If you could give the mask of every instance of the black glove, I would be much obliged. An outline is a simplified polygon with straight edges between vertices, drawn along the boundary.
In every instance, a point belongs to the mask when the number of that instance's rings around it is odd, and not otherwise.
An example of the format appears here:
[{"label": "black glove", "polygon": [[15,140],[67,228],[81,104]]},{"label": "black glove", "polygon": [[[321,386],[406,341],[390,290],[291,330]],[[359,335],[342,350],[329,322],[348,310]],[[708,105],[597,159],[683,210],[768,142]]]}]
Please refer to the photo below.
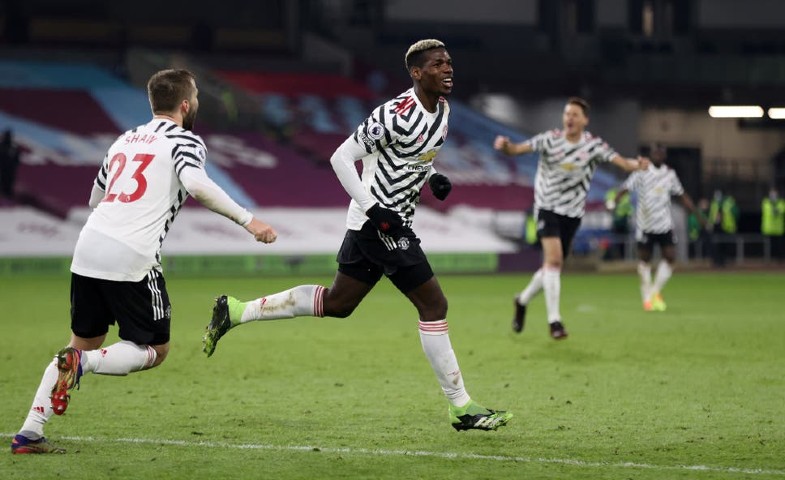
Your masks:
[{"label": "black glove", "polygon": [[448,178],[444,175],[438,173],[434,173],[428,180],[431,190],[434,196],[441,201],[445,200],[450,192],[452,187],[451,183]]},{"label": "black glove", "polygon": [[385,234],[397,238],[402,236],[403,222],[398,213],[390,209],[381,206],[377,203],[370,208],[365,212],[370,222],[376,229]]}]

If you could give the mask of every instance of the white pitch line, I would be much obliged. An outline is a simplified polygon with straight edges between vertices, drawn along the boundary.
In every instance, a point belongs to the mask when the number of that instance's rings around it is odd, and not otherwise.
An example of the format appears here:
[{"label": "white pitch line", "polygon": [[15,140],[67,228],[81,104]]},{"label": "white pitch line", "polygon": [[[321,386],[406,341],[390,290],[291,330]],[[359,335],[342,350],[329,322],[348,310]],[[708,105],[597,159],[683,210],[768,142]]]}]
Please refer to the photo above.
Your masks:
[{"label": "white pitch line", "polygon": [[[188,447],[223,448],[245,450],[257,450],[334,453],[377,456],[400,456],[429,457],[462,460],[473,460],[565,465],[590,468],[602,468],[606,467],[671,471],[699,471],[734,474],[785,476],[785,470],[754,468],[708,466],[709,465],[661,465],[631,462],[595,462],[570,459],[515,456],[488,455],[465,453],[410,450],[370,449],[362,448],[343,448],[308,446],[260,444],[239,444],[223,442],[133,438],[111,438],[68,436],[62,436],[61,439],[78,442],[149,444]],[[0,434],[6,437],[11,437],[15,434]]]}]

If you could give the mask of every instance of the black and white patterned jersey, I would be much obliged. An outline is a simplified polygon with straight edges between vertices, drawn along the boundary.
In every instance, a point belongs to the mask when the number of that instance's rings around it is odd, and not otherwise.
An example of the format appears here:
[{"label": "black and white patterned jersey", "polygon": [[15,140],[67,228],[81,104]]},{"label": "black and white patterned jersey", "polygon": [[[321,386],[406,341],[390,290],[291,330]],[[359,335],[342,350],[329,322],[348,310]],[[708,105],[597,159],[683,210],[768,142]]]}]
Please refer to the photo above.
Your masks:
[{"label": "black and white patterned jersey", "polygon": [[[363,159],[362,182],[369,193],[380,205],[398,212],[407,226],[411,226],[415,208],[420,200],[420,192],[430,173],[435,157],[445,141],[448,130],[449,105],[445,99],[441,98],[434,113],[428,112],[421,104],[414,91],[412,87],[375,109],[372,113],[356,130],[350,138],[367,153]],[[352,200],[347,217],[347,228],[358,231],[367,219],[365,213],[358,203]]]},{"label": "black and white patterned jersey", "polygon": [[110,146],[95,180],[95,185],[105,192],[104,197],[90,215],[79,236],[71,268],[72,272],[85,276],[118,281],[139,281],[153,268],[160,268],[160,247],[173,221],[188,195],[179,178],[183,169],[204,169],[207,153],[205,145],[200,137],[169,120],[153,119],[152,121],[124,133]]},{"label": "black and white patterned jersey", "polygon": [[535,210],[548,210],[561,215],[574,218],[581,218],[585,211],[585,204],[591,180],[599,162],[608,162],[618,154],[599,137],[592,136],[589,132],[585,132],[577,143],[569,142],[561,130],[556,129],[536,135],[527,141],[540,156],[535,181]]},{"label": "black and white patterned jersey", "polygon": [[644,233],[665,233],[673,229],[673,224],[671,210],[671,197],[683,195],[684,189],[674,170],[665,165],[658,167],[651,163],[647,169],[633,172],[623,184],[623,188],[637,193],[636,219],[636,231]]}]

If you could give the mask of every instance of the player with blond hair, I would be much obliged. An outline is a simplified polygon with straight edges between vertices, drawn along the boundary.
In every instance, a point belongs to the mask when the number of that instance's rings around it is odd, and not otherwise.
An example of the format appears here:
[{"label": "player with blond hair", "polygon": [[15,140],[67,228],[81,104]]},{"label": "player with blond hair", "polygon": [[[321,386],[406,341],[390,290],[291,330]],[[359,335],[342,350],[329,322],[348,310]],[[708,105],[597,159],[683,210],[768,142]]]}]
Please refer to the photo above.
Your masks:
[{"label": "player with blond hair", "polygon": [[[453,89],[453,62],[443,43],[432,38],[414,43],[405,54],[406,68],[413,82],[412,87],[377,108],[333,154],[331,163],[340,182],[351,198],[346,222],[347,232],[337,256],[338,268],[332,286],[304,285],[246,302],[224,295],[216,300],[211,321],[204,336],[204,349],[208,356],[213,353],[220,338],[231,329],[252,321],[309,316],[343,318],[349,316],[384,275],[409,299],[419,316],[418,329],[422,347],[449,403],[448,411],[451,424],[456,430],[478,429],[493,430],[507,423],[513,414],[484,408],[469,396],[448,335],[447,300],[411,225],[422,187],[427,183],[435,197],[444,201],[451,189],[451,182],[434,168],[435,159],[446,138],[450,108],[445,98]],[[355,165],[359,160],[363,163],[362,177],[358,176]]]}]

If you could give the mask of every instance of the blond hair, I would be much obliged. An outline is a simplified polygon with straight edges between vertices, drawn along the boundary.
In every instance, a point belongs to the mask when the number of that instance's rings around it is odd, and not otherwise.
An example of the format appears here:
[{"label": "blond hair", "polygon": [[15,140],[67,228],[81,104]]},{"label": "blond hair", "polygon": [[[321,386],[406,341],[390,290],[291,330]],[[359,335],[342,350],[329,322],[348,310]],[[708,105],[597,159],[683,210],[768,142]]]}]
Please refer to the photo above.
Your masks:
[{"label": "blond hair", "polygon": [[444,48],[445,44],[441,41],[436,39],[424,39],[416,42],[410,46],[405,55],[405,65],[408,71],[413,66],[420,66],[421,55],[420,54],[428,50],[439,48]]}]

